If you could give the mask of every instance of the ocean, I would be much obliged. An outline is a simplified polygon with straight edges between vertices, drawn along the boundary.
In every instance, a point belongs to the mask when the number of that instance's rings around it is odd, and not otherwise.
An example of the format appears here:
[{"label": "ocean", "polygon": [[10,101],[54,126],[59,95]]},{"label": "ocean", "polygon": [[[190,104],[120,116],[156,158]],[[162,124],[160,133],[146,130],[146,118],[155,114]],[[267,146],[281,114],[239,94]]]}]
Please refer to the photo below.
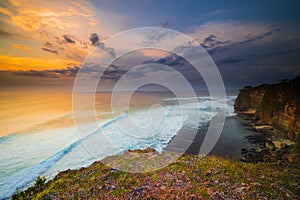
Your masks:
[{"label": "ocean", "polygon": [[[18,190],[25,188],[32,184],[38,175],[50,179],[60,172],[69,169],[75,169],[88,166],[96,160],[112,155],[121,153],[129,149],[143,149],[149,147],[161,152],[184,125],[192,129],[196,129],[207,124],[217,112],[211,108],[212,101],[221,106],[226,103],[226,116],[234,116],[233,107],[235,96],[228,96],[224,99],[213,99],[202,94],[197,97],[188,97],[180,99],[180,106],[178,99],[169,93],[159,92],[138,92],[133,95],[130,101],[130,110],[112,114],[111,101],[111,93],[96,93],[95,98],[95,109],[97,118],[98,128],[90,130],[90,123],[88,119],[75,127],[72,110],[72,94],[64,92],[53,92],[41,91],[37,92],[19,91],[6,91],[1,93],[0,100],[0,122],[1,126],[0,135],[0,198],[8,198]],[[159,119],[165,114],[163,121],[163,128],[155,127],[150,127],[152,134],[144,135],[135,127],[145,127],[155,119]],[[117,124],[126,124],[130,118],[135,126],[125,126],[131,134],[124,134]],[[192,120],[201,112],[199,125],[195,126]],[[97,140],[104,135],[110,145]],[[83,135],[77,133],[78,127],[88,131]],[[99,149],[96,154],[91,154],[90,149]],[[182,116],[180,109],[184,109],[187,116]],[[165,113],[161,113],[163,109]]]}]

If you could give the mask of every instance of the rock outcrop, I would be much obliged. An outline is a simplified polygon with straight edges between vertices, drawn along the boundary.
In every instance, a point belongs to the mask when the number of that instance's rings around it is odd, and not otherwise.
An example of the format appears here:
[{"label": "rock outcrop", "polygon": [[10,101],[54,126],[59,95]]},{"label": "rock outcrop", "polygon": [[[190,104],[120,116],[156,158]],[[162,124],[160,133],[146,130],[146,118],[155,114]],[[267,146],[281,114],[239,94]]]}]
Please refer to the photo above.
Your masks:
[{"label": "rock outcrop", "polygon": [[249,113],[253,114],[253,119],[255,123],[259,123],[273,126],[277,130],[296,142],[299,150],[300,144],[300,76],[298,76],[291,80],[283,80],[279,83],[275,84],[266,84],[255,87],[247,86],[241,90],[235,102],[235,111],[239,113]]}]

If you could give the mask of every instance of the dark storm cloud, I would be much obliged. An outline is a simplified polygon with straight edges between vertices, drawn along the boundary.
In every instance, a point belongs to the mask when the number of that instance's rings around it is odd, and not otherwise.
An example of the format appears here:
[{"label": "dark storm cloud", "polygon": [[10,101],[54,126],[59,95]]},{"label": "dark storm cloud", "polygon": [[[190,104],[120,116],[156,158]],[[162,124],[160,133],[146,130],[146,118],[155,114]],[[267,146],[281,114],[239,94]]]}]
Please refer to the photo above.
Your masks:
[{"label": "dark storm cloud", "polygon": [[14,75],[19,76],[39,77],[56,78],[58,78],[64,76],[72,77],[76,76],[77,71],[78,73],[79,67],[75,66],[76,67],[68,67],[67,69],[49,70],[28,70],[30,71],[19,70],[11,73]]},{"label": "dark storm cloud", "polygon": [[212,34],[212,35],[209,36],[205,38],[202,44],[201,45],[205,48],[212,48],[220,45],[224,45],[229,43],[229,41],[222,42],[215,39],[217,38],[216,36]]},{"label": "dark storm cloud", "polygon": [[42,50],[50,53],[57,54],[58,54],[58,51],[48,48],[44,47],[41,47]]},{"label": "dark storm cloud", "polygon": [[90,41],[93,46],[97,46],[99,43],[99,37],[97,33],[91,33],[90,36],[89,41],[90,39]]},{"label": "dark storm cloud", "polygon": [[73,43],[74,45],[75,41],[75,40],[72,39],[71,36],[65,35],[63,35],[64,40],[68,43]]}]

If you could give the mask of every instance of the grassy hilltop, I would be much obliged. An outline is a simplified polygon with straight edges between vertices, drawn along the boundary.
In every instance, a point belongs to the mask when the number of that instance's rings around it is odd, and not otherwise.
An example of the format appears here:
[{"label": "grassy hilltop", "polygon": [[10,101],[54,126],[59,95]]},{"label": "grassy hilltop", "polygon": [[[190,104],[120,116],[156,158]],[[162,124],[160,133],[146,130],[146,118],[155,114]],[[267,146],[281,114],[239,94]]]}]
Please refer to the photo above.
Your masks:
[{"label": "grassy hilltop", "polygon": [[[212,156],[202,158],[197,155],[184,155],[175,162],[164,168],[153,172],[145,173],[130,173],[119,171],[113,168],[108,167],[99,161],[86,168],[82,168],[77,170],[68,170],[60,173],[52,180],[46,183],[40,177],[34,186],[13,196],[13,199],[176,199],[269,199],[296,199],[300,198],[300,168],[289,165],[280,165],[276,163],[242,163]],[[135,167],[139,164],[137,160],[138,152],[147,152],[145,159],[152,159],[158,155],[157,152],[147,150],[143,150],[126,152],[124,154],[110,157],[115,159],[114,163],[119,166],[124,163],[126,159],[129,167]]]}]

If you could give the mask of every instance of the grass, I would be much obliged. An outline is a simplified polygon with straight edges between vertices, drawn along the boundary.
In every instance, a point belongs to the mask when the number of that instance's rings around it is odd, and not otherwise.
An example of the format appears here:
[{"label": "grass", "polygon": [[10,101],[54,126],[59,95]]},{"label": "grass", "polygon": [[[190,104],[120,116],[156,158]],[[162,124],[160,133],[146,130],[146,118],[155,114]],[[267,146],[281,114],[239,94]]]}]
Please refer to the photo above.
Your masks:
[{"label": "grass", "polygon": [[[181,157],[175,162],[166,167],[156,171],[145,173],[129,173],[120,171],[110,168],[99,162],[94,163],[90,167],[77,170],[70,170],[60,173],[52,180],[46,183],[43,179],[39,178],[34,186],[13,196],[13,199],[115,199],[145,199],[149,198],[154,199],[172,199],[176,197],[180,199],[226,199],[230,198],[247,199],[298,199],[300,196],[299,186],[300,175],[298,167],[268,163],[245,163],[235,162],[230,160],[212,156],[202,158],[198,156],[186,155]],[[115,157],[119,160],[124,160],[124,154]]]}]

